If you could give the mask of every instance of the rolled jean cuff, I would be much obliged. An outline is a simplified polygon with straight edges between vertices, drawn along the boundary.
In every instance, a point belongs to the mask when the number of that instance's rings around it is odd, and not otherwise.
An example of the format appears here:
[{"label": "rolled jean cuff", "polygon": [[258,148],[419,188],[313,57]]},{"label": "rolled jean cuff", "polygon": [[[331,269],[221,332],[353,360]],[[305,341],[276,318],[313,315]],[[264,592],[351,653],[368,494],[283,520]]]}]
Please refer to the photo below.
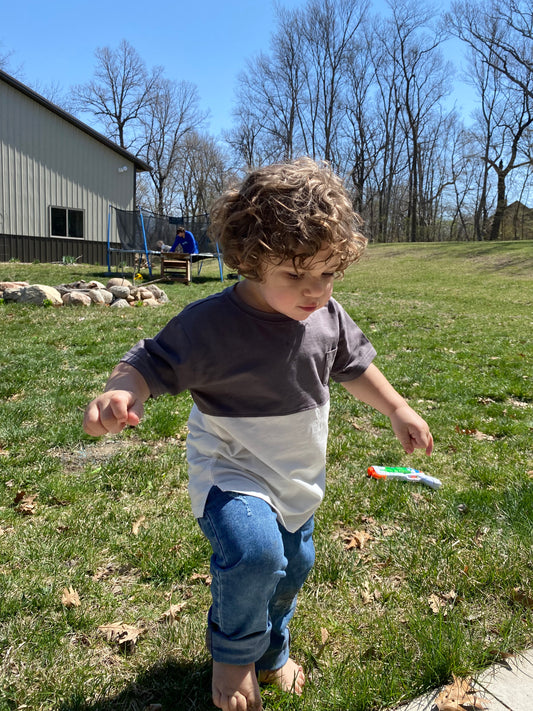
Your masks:
[{"label": "rolled jean cuff", "polygon": [[245,665],[256,662],[265,654],[269,647],[270,643],[270,630],[258,633],[239,639],[232,638],[230,642],[227,637],[209,625],[206,632],[206,646],[214,661],[216,662],[235,665]]}]

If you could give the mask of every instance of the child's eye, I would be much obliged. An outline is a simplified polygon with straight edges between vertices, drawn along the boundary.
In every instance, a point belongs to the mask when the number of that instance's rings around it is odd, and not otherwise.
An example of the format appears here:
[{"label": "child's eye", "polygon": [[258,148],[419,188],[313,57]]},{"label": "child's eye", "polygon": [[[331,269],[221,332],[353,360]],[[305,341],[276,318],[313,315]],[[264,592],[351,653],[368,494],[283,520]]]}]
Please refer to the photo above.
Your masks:
[{"label": "child's eye", "polygon": [[326,272],[321,275],[325,278],[329,278],[334,277],[334,272]]},{"label": "child's eye", "polygon": [[300,275],[296,273],[288,273],[287,275],[289,279],[294,280],[298,280],[300,277]]}]

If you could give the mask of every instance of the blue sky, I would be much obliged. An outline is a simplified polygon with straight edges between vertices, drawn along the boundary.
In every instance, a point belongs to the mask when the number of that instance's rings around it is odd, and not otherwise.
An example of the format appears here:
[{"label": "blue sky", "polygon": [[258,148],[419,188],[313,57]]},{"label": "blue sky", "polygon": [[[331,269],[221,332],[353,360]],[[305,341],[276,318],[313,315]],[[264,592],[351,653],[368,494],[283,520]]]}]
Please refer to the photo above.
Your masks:
[{"label": "blue sky", "polygon": [[[50,99],[50,89],[65,93],[72,85],[89,81],[92,77],[96,62],[94,52],[99,47],[116,48],[122,39],[126,39],[137,51],[149,68],[160,64],[169,79],[190,81],[198,87],[202,110],[210,110],[212,117],[209,131],[214,135],[232,126],[231,110],[237,76],[246,66],[246,61],[261,51],[268,51],[271,33],[276,29],[276,14],[273,0],[156,0],[150,2],[135,0],[53,0],[47,3],[35,0],[23,0],[19,3],[5,0],[2,7],[0,27],[0,55],[11,52],[6,70]],[[304,6],[306,0],[281,0],[282,7],[293,8]],[[385,6],[385,0],[373,0],[374,11]]]},{"label": "blue sky", "polygon": [[[52,86],[66,91],[72,85],[90,81],[95,65],[94,51],[99,47],[116,48],[123,37],[135,48],[148,67],[162,65],[169,79],[190,81],[197,86],[203,110],[210,109],[212,116],[210,131],[215,134],[231,125],[231,106],[238,73],[245,68],[246,60],[262,50],[268,51],[270,36],[276,26],[273,0],[154,0],[150,2],[115,0],[53,0],[47,3],[34,0],[3,3],[0,24],[0,54],[12,53],[6,70],[42,94]],[[302,7],[305,0],[282,0],[282,6],[290,8]]]}]

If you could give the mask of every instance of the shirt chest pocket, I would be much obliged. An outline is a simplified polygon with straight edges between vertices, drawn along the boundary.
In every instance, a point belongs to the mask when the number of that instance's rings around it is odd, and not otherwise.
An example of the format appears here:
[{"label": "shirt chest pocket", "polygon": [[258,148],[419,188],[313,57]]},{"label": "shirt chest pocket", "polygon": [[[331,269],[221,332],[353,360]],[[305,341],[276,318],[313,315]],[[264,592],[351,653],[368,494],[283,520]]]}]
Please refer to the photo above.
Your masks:
[{"label": "shirt chest pocket", "polygon": [[336,356],[337,352],[337,348],[332,349],[328,351],[327,350],[324,356],[323,367],[323,371],[321,375],[321,378],[323,385],[327,386],[329,381],[330,375]]}]

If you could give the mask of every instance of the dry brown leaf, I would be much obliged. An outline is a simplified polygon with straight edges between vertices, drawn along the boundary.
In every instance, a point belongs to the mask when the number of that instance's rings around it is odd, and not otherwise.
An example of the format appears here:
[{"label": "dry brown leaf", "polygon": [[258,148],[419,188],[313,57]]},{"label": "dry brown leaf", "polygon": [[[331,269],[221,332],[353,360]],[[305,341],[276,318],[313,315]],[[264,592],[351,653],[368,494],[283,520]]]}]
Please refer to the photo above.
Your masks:
[{"label": "dry brown leaf", "polygon": [[512,590],[511,596],[512,600],[530,609],[533,609],[533,597],[522,589],[517,587]]},{"label": "dry brown leaf", "polygon": [[147,528],[148,527],[146,523],[145,524],[146,518],[143,514],[137,521],[133,523],[132,527],[132,531],[133,535],[137,536],[141,527]]},{"label": "dry brown leaf", "polygon": [[445,687],[439,694],[435,700],[435,705],[438,711],[482,711],[489,708],[489,702],[485,699],[478,696],[475,690],[471,679],[463,679],[454,675],[453,678],[453,683]]},{"label": "dry brown leaf", "polygon": [[81,603],[78,592],[71,587],[65,588],[63,590],[61,601],[64,606],[68,608],[79,607]]},{"label": "dry brown leaf", "polygon": [[343,539],[344,545],[345,550],[349,550],[354,548],[359,549],[363,549],[367,542],[372,539],[372,535],[365,531],[354,531],[347,534]]},{"label": "dry brown leaf", "polygon": [[485,440],[486,441],[493,441],[496,439],[495,436],[486,434],[478,431],[473,435],[474,439],[481,441]]},{"label": "dry brown leaf", "polygon": [[441,594],[433,594],[429,596],[428,600],[431,610],[436,614],[442,611],[445,616],[447,612],[446,609],[454,603],[457,597],[456,591],[450,591],[449,593]]},{"label": "dry brown leaf", "polygon": [[[370,590],[370,586],[368,581],[365,581],[362,586],[360,593],[361,599],[364,605],[369,604],[373,602],[378,602],[382,598],[382,594],[380,590],[376,589]],[[378,582],[381,579],[377,578]]]},{"label": "dry brown leaf", "polygon": [[431,594],[428,599],[429,605],[432,611],[437,615],[442,609],[446,607],[446,602],[441,599],[437,594]]},{"label": "dry brown leaf", "polygon": [[171,604],[168,610],[164,612],[160,618],[159,617],[159,622],[166,622],[172,625],[176,620],[179,614],[185,606],[187,602],[182,602],[178,604]]},{"label": "dry brown leaf", "polygon": [[455,428],[455,431],[460,434],[471,436],[475,439],[481,441],[485,440],[488,441],[494,441],[495,439],[494,435],[489,435],[481,432],[474,428],[473,429],[465,428],[461,428],[457,425]]},{"label": "dry brown leaf", "polygon": [[16,506],[15,510],[20,513],[24,515],[33,515],[35,512],[35,501],[38,497],[38,494],[28,495],[23,491],[19,491],[16,496],[14,502]]},{"label": "dry brown leaf", "polygon": [[374,599],[372,594],[371,594],[369,590],[363,589],[365,590],[361,590],[361,593],[360,593],[362,601],[364,605],[370,604],[373,600]]},{"label": "dry brown leaf", "polygon": [[103,625],[98,627],[98,631],[105,635],[108,642],[115,642],[120,645],[131,646],[137,642],[138,637],[147,632],[146,628],[140,628],[119,622],[108,625]]},{"label": "dry brown leaf", "polygon": [[191,581],[198,580],[199,580],[203,582],[206,586],[210,586],[212,581],[212,577],[210,575],[195,573],[191,576]]},{"label": "dry brown leaf", "polygon": [[327,629],[322,627],[321,630],[321,643],[316,652],[314,656],[317,661],[319,660],[323,653],[328,643],[330,638],[329,633]]}]

